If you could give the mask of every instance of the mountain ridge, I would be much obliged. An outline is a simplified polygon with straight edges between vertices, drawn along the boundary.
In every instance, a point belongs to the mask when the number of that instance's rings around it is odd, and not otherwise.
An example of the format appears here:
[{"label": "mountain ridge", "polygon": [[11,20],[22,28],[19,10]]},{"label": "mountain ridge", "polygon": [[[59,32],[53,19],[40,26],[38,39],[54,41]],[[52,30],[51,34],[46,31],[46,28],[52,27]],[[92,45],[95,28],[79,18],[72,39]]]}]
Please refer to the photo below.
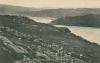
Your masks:
[{"label": "mountain ridge", "polygon": [[78,16],[90,14],[100,14],[99,10],[100,12],[100,8],[79,8],[73,9],[74,8],[70,9],[67,9],[63,8],[51,9],[53,8],[49,9],[45,8],[46,9],[40,8],[32,8],[24,7],[16,6],[8,5],[0,4],[0,14],[3,15],[15,15],[26,16],[39,17],[49,17],[58,18],[68,16]]}]

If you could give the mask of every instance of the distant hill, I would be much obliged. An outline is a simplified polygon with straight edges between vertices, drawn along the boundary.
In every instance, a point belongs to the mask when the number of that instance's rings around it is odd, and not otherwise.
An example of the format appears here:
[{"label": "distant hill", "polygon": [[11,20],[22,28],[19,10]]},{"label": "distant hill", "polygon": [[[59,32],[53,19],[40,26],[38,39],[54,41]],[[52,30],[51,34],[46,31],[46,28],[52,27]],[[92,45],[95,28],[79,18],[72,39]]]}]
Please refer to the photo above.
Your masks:
[{"label": "distant hill", "polygon": [[81,8],[71,9],[67,9],[60,8],[56,9],[50,9],[42,10],[34,12],[33,11],[33,16],[46,17],[53,17],[58,18],[68,16],[81,16],[89,14],[93,14],[98,15],[100,14],[100,9],[98,8]]},{"label": "distant hill", "polygon": [[38,17],[53,17],[58,18],[68,16],[80,16],[90,14],[100,14],[100,8],[82,8],[70,9],[66,9],[62,8],[54,9],[50,8],[52,9],[44,8],[34,8],[22,7],[18,6],[6,5],[1,4],[0,7],[0,14],[3,15],[18,15],[25,16]]},{"label": "distant hill", "polygon": [[32,16],[30,13],[34,11],[39,11],[43,9],[39,8],[35,8],[25,7],[18,6],[8,5],[0,4],[0,14],[3,15],[20,15],[24,16],[22,15],[28,16]]},{"label": "distant hill", "polygon": [[92,27],[100,27],[100,15],[89,14],[87,15],[81,16],[77,16],[73,17],[69,16],[63,17],[56,20],[52,21],[52,24],[62,25],[73,26],[79,26]]},{"label": "distant hill", "polygon": [[58,28],[50,25],[39,23],[36,22],[26,17],[18,16],[0,15],[0,63],[100,63],[100,45],[98,45],[94,43],[92,43],[78,36],[77,36],[70,32],[71,31],[67,28]]}]

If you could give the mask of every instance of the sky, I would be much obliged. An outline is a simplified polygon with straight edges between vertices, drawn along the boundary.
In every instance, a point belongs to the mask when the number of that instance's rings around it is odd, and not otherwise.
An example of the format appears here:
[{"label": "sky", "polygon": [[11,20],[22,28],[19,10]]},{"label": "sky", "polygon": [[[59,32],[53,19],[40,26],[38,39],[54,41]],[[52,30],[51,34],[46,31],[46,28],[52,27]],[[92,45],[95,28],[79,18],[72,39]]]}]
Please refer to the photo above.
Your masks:
[{"label": "sky", "polygon": [[55,8],[100,8],[100,0],[0,0],[0,4],[6,4],[18,6],[30,7],[41,8],[42,7],[43,8],[47,7],[48,9],[48,7]]}]

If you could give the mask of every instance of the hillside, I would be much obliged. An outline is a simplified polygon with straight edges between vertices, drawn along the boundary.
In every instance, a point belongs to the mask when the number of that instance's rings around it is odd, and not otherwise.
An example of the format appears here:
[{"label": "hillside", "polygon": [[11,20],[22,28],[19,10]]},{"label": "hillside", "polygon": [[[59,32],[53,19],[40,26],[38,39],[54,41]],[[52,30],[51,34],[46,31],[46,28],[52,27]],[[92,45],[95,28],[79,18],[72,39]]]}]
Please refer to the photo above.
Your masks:
[{"label": "hillside", "polygon": [[0,4],[0,15],[18,15],[25,16],[38,17],[49,17],[58,18],[68,16],[80,16],[90,14],[97,14],[95,15],[100,14],[100,9],[98,8],[83,8],[69,9],[57,8],[59,9],[54,9],[50,8],[52,9],[44,8],[34,8],[22,7],[18,6],[6,5]]},{"label": "hillside", "polygon": [[75,17],[68,16],[60,18],[54,21],[53,20],[51,24],[63,25],[72,26],[79,26],[92,27],[100,27],[100,15],[88,14],[89,15],[77,16],[73,16]]},{"label": "hillside", "polygon": [[26,7],[18,6],[8,5],[0,4],[0,15],[19,15],[24,16],[22,15],[27,16],[32,16],[32,14],[31,13],[35,11],[39,11],[44,9],[38,8],[34,8]]},{"label": "hillside", "polygon": [[92,43],[78,36],[77,36],[70,32],[70,30],[66,28],[57,28],[50,25],[39,23],[36,22],[26,17],[18,16],[0,15],[0,63],[100,63],[100,46],[94,43]]}]

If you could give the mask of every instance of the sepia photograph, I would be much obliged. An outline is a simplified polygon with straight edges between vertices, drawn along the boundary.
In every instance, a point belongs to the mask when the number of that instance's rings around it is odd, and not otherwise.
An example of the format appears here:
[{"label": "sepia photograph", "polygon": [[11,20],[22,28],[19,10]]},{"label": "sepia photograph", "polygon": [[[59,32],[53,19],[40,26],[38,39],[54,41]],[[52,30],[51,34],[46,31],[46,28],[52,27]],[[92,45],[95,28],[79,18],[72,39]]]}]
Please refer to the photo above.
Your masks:
[{"label": "sepia photograph", "polygon": [[0,0],[0,63],[100,63],[100,0]]}]

